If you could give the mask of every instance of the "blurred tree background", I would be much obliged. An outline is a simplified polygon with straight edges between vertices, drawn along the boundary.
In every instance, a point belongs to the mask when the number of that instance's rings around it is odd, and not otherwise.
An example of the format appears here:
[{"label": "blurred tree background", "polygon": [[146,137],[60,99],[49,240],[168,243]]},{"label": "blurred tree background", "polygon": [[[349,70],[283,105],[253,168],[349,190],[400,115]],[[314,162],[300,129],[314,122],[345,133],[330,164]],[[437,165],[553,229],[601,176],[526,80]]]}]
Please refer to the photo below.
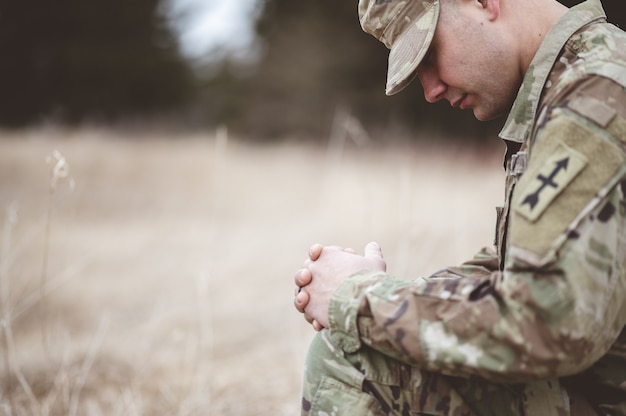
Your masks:
[{"label": "blurred tree background", "polygon": [[[258,41],[257,61],[241,60],[216,51],[201,66],[182,55],[176,32],[168,19],[166,0],[19,0],[0,0],[0,52],[4,62],[0,66],[0,126],[17,127],[51,121],[59,123],[112,122],[137,119],[152,120],[158,119],[179,120],[187,126],[202,128],[226,125],[239,135],[257,140],[328,137],[335,115],[342,111],[353,115],[371,132],[381,135],[416,137],[432,135],[471,138],[495,135],[502,122],[477,123],[471,113],[452,110],[446,103],[426,104],[419,83],[414,83],[401,94],[388,98],[384,93],[388,50],[384,46],[361,30],[356,13],[356,1],[319,0],[308,2],[288,0],[258,0],[259,11],[255,25]],[[610,21],[626,28],[624,0],[603,0]],[[578,0],[561,0],[569,7]]]},{"label": "blurred tree background", "polygon": [[[483,136],[495,131],[494,124],[473,122],[473,115],[452,110],[447,104],[439,103],[434,105],[426,103],[418,82],[400,94],[388,98],[384,93],[387,65],[388,50],[374,38],[361,30],[356,9],[357,1],[318,0],[309,2],[296,2],[288,0],[266,0],[256,24],[256,30],[264,50],[261,58],[254,69],[244,77],[236,77],[227,64],[222,66],[213,80],[205,84],[203,90],[209,116],[215,122],[222,120],[244,134],[264,138],[297,137],[324,137],[328,135],[335,117],[340,111],[347,112],[357,118],[367,130],[377,135],[410,136],[433,134]],[[234,88],[224,89],[230,83]]]},{"label": "blurred tree background", "polygon": [[2,61],[0,68],[0,123],[6,126],[21,126],[52,118],[62,122],[76,122],[88,120],[109,121],[123,117],[159,112],[182,105],[190,99],[193,93],[192,72],[178,52],[177,41],[160,9],[160,0],[28,0],[0,0],[0,54]]}]

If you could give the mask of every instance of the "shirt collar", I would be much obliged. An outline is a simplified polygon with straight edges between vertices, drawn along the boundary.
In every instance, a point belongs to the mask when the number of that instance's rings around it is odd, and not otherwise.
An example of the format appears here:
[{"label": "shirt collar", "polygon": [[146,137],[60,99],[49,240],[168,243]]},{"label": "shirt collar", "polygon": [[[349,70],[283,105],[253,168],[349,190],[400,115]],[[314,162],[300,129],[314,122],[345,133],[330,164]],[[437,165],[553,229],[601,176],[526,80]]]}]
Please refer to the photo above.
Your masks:
[{"label": "shirt collar", "polygon": [[535,119],[540,97],[551,70],[558,58],[567,40],[582,27],[599,18],[606,17],[600,0],[588,0],[570,9],[564,16],[563,15],[550,30],[541,44],[530,65],[524,77],[523,82],[503,128],[499,135],[502,140],[520,143],[524,140]]}]

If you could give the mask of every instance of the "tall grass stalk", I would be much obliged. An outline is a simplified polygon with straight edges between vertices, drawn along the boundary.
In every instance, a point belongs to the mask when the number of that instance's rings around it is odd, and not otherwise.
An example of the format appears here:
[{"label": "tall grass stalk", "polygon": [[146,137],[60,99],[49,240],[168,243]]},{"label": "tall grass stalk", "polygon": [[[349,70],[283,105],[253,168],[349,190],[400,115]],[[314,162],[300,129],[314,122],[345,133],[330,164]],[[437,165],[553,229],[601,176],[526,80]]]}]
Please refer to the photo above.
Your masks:
[{"label": "tall grass stalk", "polygon": [[13,392],[14,388],[11,375],[14,374],[27,397],[30,404],[32,415],[38,414],[39,408],[39,404],[26,378],[20,368],[18,360],[16,356],[16,351],[12,328],[12,308],[9,297],[9,255],[13,229],[17,222],[17,211],[16,204],[14,204],[8,208],[2,235],[2,255],[0,261],[0,297],[2,301],[2,318],[0,322],[2,327],[3,341],[3,356],[8,373],[7,382],[8,383],[7,390],[9,398],[9,404],[12,410],[16,408],[13,396]]},{"label": "tall grass stalk", "polygon": [[[0,254],[0,299],[2,303],[2,317],[0,320],[0,324],[3,329],[2,333],[3,347],[3,356],[5,368],[9,371],[11,364],[8,338],[6,335],[5,327],[10,324],[9,283],[8,278],[10,245],[12,232],[17,220],[17,209],[15,203],[7,208],[2,237],[2,244]],[[12,395],[13,387],[12,377],[7,377],[7,390],[9,402],[9,416],[11,413],[11,409],[15,408]]]},{"label": "tall grass stalk", "polygon": [[89,350],[82,365],[76,380],[71,394],[69,416],[74,416],[78,414],[78,408],[80,395],[84,387],[91,368],[95,361],[96,356],[102,345],[106,333],[110,323],[109,317],[105,315],[101,320],[98,330],[92,342]]},{"label": "tall grass stalk", "polygon": [[51,154],[47,156],[46,161],[49,164],[53,164],[48,191],[48,200],[46,210],[42,263],[40,285],[40,297],[44,313],[42,315],[42,337],[44,346],[44,350],[49,356],[47,309],[47,302],[46,298],[48,279],[48,272],[49,252],[52,216],[54,204],[54,197],[56,193],[59,182],[66,179],[69,181],[70,189],[73,189],[74,185],[73,179],[69,175],[70,168],[64,156],[58,150],[54,150]]},{"label": "tall grass stalk", "polygon": [[[13,244],[13,232],[18,220],[17,203],[13,203],[7,208],[2,235],[0,251],[0,296],[2,316],[0,320],[2,343],[2,356],[6,373],[6,385],[4,390],[8,396],[8,415],[27,413],[35,415],[44,415],[50,412],[50,404],[56,400],[56,394],[48,395],[41,404],[38,399],[21,369],[13,332],[13,324],[18,317],[37,303],[42,303],[43,312],[40,319],[44,352],[49,355],[47,335],[47,323],[45,299],[47,294],[50,290],[48,279],[48,266],[52,216],[55,194],[59,181],[69,178],[70,188],[73,188],[73,181],[69,176],[69,166],[64,158],[57,150],[46,158],[47,163],[54,162],[51,174],[44,224],[44,235],[40,282],[38,290],[20,302],[11,300],[10,270],[12,258],[15,254],[16,248]],[[28,400],[29,411],[26,412],[22,405],[16,402],[16,386],[13,379],[17,379],[19,386]],[[82,388],[79,378],[75,387],[73,397],[77,399]],[[64,372],[63,367],[55,380],[55,386]],[[67,276],[63,275],[61,280],[67,280]]]},{"label": "tall grass stalk", "polygon": [[340,162],[347,140],[349,139],[359,147],[363,147],[372,141],[360,120],[354,116],[344,106],[339,106],[335,111],[334,117],[327,147],[327,158],[333,165]]}]

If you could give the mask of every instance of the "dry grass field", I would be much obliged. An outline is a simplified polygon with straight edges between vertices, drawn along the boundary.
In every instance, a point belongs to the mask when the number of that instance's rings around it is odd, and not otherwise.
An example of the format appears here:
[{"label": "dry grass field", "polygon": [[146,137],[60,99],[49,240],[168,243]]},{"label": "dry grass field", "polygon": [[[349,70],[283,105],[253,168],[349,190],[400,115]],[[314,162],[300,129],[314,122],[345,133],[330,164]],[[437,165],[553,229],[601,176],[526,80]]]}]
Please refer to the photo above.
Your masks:
[{"label": "dry grass field", "polygon": [[496,205],[501,202],[503,176],[500,159],[503,148],[492,138],[494,151],[486,154],[454,147],[395,144],[372,146],[346,145],[344,149],[328,152],[325,139],[317,146],[305,144],[250,145],[228,137],[224,132],[177,136],[169,133],[137,133],[92,129],[78,130],[41,129],[0,134],[0,415],[298,415],[303,359],[313,332],[292,306],[293,278],[311,243],[336,244],[360,250],[371,239],[380,242],[392,274],[409,278],[463,261],[492,239]]}]

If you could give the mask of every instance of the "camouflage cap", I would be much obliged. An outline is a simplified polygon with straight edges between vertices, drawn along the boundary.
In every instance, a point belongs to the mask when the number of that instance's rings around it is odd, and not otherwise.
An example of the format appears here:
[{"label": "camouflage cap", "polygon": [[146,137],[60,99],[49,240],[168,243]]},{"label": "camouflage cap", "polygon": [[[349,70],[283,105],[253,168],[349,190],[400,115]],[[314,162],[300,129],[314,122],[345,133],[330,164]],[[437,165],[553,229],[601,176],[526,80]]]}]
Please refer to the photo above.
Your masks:
[{"label": "camouflage cap", "polygon": [[386,89],[386,95],[392,95],[398,93],[410,83],[415,76],[415,71],[428,50],[433,37],[438,19],[440,7],[439,0],[359,0],[358,10],[360,22],[364,31],[371,34],[383,43],[390,49]]}]

